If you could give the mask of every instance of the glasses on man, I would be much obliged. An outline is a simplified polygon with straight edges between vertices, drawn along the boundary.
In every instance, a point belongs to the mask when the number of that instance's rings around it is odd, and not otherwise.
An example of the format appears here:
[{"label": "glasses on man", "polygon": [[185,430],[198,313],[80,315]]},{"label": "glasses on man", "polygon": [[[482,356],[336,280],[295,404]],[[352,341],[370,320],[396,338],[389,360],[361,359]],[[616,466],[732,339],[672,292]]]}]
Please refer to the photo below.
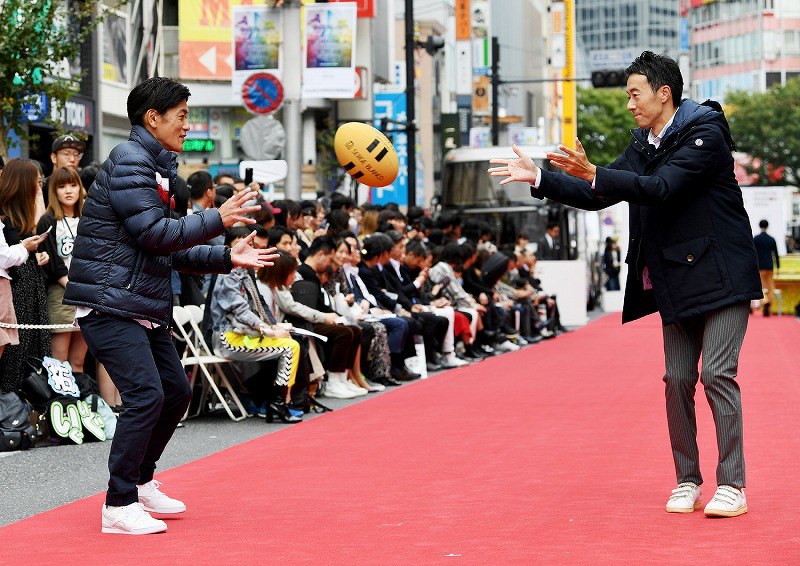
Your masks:
[{"label": "glasses on man", "polygon": [[57,152],[65,157],[75,159],[79,161],[82,159],[83,155],[84,154],[74,150],[60,150],[62,151]]}]

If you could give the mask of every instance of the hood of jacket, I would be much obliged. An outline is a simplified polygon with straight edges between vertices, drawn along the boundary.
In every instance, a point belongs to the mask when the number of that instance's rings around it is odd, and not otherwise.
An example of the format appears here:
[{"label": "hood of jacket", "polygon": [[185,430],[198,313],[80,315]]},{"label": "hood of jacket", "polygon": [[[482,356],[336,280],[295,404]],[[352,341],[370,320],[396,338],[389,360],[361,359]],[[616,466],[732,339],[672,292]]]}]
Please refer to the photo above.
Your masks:
[{"label": "hood of jacket", "polygon": [[[662,145],[666,146],[679,138],[681,133],[685,132],[694,126],[709,123],[714,123],[719,127],[731,151],[735,151],[735,145],[732,138],[729,125],[720,104],[712,100],[707,100],[701,104],[691,99],[683,99],[675,115],[672,123],[662,137]],[[631,130],[632,135],[636,138],[647,148],[648,136],[651,128],[639,128]]]}]

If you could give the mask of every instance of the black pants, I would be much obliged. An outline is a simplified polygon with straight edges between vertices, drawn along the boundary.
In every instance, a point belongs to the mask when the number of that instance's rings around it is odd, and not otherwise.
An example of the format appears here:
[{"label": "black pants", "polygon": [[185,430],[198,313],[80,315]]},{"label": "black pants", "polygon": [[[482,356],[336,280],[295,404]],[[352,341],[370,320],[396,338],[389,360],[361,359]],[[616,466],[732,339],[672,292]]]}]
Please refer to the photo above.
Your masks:
[{"label": "black pants", "polygon": [[110,480],[105,504],[112,506],[124,506],[138,501],[137,484],[143,484],[152,480],[157,463],[191,401],[191,390],[188,380],[167,329],[162,327],[150,330],[133,320],[95,311],[80,320],[81,331],[93,355],[104,365],[120,394],[125,410],[120,414],[109,457]]},{"label": "black pants", "polygon": [[360,327],[356,326],[319,323],[313,326],[313,331],[327,337],[328,341],[323,344],[323,348],[325,359],[323,364],[326,370],[334,372],[342,372],[353,368],[362,337],[362,331]]},{"label": "black pants", "polygon": [[426,312],[412,313],[413,321],[418,324],[410,326],[413,334],[422,335],[425,348],[426,358],[429,362],[434,360],[434,353],[441,351],[442,345],[448,329],[449,323],[447,318]]}]

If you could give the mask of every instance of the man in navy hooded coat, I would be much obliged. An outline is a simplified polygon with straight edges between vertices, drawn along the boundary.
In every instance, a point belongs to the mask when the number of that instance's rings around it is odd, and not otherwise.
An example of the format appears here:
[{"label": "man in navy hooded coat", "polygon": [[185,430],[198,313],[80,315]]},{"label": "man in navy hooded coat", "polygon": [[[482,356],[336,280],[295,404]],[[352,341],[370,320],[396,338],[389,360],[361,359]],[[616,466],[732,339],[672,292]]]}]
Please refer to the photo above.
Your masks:
[{"label": "man in navy hooded coat", "polygon": [[[737,516],[746,512],[741,397],[737,381],[738,358],[747,325],[750,300],[761,298],[762,294],[750,226],[733,169],[733,140],[719,103],[708,101],[701,105],[689,99],[681,100],[683,83],[678,65],[671,59],[645,51],[626,69],[628,106],[640,128],[631,131],[632,139],[624,153],[606,168],[590,164],[578,139],[575,150],[561,146],[563,153],[549,154],[550,162],[571,175],[554,174],[540,169],[515,146],[519,158],[491,160],[499,166],[488,170],[494,176],[506,177],[500,184],[516,181],[529,182],[534,198],[547,198],[585,210],[598,210],[626,200],[629,204],[630,238],[626,262],[629,266],[622,323],[659,311],[663,323],[667,417],[678,486],[672,492],[665,507],[668,512],[689,513],[700,507],[702,477],[699,468],[694,397],[698,377],[702,383],[715,420],[719,457],[716,473],[718,490],[705,508],[706,516]],[[702,353],[702,369],[697,370]]]}]

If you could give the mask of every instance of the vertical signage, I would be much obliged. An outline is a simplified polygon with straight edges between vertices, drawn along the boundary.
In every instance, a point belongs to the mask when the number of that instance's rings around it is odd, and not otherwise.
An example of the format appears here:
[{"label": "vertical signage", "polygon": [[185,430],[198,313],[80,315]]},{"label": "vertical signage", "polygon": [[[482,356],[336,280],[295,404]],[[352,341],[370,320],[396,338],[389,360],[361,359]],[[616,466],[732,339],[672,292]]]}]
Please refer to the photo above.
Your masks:
[{"label": "vertical signage", "polygon": [[471,40],[471,21],[470,0],[456,0],[455,5],[455,18],[456,40]]},{"label": "vertical signage", "polygon": [[565,66],[562,70],[562,78],[567,79],[562,84],[562,97],[563,101],[562,116],[562,144],[571,148],[575,148],[575,139],[577,135],[576,96],[576,83],[572,80],[575,76],[575,68],[574,47],[575,43],[574,32],[575,23],[574,14],[574,0],[564,0],[564,4],[565,39],[566,47]]}]

